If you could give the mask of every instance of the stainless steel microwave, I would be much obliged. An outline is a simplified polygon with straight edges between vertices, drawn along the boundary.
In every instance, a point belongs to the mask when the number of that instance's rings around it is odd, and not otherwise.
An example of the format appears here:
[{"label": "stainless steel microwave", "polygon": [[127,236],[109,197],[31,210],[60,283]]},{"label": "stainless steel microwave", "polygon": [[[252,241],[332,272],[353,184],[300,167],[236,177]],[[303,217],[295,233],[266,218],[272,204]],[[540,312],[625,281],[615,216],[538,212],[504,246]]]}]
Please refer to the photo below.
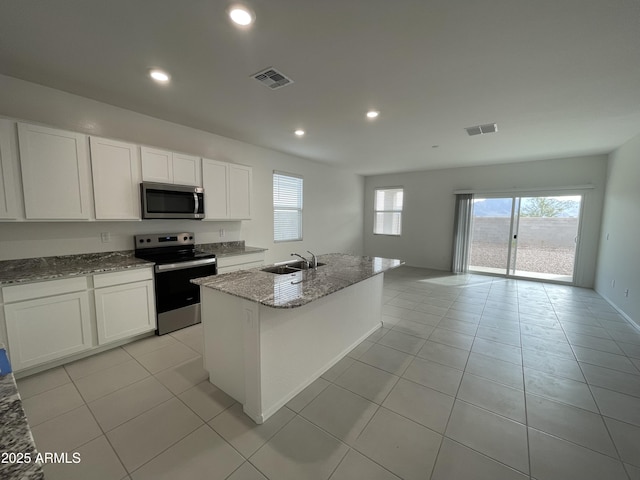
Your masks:
[{"label": "stainless steel microwave", "polygon": [[205,215],[204,210],[204,189],[201,187],[158,183],[144,182],[141,185],[142,219],[203,219]]}]

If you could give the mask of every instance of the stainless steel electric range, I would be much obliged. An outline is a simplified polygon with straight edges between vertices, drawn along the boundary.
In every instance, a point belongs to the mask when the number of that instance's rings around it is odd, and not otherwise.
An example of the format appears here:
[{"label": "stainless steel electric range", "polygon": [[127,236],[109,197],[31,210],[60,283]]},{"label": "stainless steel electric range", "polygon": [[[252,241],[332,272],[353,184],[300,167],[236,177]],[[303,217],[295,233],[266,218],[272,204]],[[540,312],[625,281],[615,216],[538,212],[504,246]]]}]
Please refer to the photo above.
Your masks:
[{"label": "stainless steel electric range", "polygon": [[215,255],[196,250],[194,232],[185,233],[170,233],[135,235],[135,256],[155,263],[154,273],[157,319],[156,335],[162,335],[200,322],[200,295],[199,286],[190,283],[191,279],[218,274]]}]

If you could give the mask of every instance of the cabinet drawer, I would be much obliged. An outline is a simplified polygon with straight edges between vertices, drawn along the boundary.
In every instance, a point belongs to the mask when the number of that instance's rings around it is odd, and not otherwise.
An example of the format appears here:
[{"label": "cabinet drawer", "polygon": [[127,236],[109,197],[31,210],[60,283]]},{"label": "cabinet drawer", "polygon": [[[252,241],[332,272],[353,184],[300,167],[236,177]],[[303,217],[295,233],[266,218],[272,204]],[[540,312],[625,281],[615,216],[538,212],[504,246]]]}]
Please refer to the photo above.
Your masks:
[{"label": "cabinet drawer", "polygon": [[153,273],[151,268],[139,268],[141,269],[136,269],[120,271],[94,275],[94,288],[100,288],[115,285],[135,282],[153,279]]},{"label": "cabinet drawer", "polygon": [[51,280],[20,285],[3,287],[3,295],[5,303],[8,303],[57,295],[87,290],[87,277],[83,276],[57,280]]},{"label": "cabinet drawer", "polygon": [[261,252],[254,253],[241,255],[227,256],[217,258],[218,269],[224,268],[232,266],[264,261],[264,254],[265,253]]}]

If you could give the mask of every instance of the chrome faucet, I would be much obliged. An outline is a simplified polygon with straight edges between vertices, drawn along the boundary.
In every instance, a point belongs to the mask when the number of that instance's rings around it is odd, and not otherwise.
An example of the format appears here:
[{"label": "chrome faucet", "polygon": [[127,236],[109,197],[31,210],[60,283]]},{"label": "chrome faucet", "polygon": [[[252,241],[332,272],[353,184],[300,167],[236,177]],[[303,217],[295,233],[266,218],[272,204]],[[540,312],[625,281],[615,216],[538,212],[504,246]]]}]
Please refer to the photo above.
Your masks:
[{"label": "chrome faucet", "polygon": [[291,256],[296,256],[300,258],[304,263],[306,265],[306,269],[309,269],[310,267],[310,262],[304,257],[296,253],[291,253]]},{"label": "chrome faucet", "polygon": [[311,268],[315,270],[316,270],[318,265],[316,256],[312,253],[312,252],[308,251],[306,252],[310,253],[312,257],[311,261],[310,261],[304,257],[296,253],[291,253],[291,256],[296,256],[300,258],[304,263],[306,265],[306,269],[310,269]]},{"label": "chrome faucet", "polygon": [[316,270],[318,265],[316,256],[311,252],[310,251],[306,251],[311,254],[312,257],[311,266],[314,270]]}]

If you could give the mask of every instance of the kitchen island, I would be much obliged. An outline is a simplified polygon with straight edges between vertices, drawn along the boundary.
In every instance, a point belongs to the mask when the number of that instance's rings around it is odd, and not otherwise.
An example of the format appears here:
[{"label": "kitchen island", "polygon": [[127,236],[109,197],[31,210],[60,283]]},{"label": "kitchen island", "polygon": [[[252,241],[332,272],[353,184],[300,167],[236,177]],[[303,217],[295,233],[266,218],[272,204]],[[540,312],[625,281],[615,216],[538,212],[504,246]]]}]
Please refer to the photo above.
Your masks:
[{"label": "kitchen island", "polygon": [[338,254],[319,255],[318,262],[324,264],[317,268],[279,275],[255,269],[192,280],[201,286],[202,321],[204,332],[204,365],[209,374],[209,380],[243,405],[244,412],[257,423],[262,423],[280,408],[337,362],[369,335],[381,326],[383,273],[402,264],[401,260]]}]

